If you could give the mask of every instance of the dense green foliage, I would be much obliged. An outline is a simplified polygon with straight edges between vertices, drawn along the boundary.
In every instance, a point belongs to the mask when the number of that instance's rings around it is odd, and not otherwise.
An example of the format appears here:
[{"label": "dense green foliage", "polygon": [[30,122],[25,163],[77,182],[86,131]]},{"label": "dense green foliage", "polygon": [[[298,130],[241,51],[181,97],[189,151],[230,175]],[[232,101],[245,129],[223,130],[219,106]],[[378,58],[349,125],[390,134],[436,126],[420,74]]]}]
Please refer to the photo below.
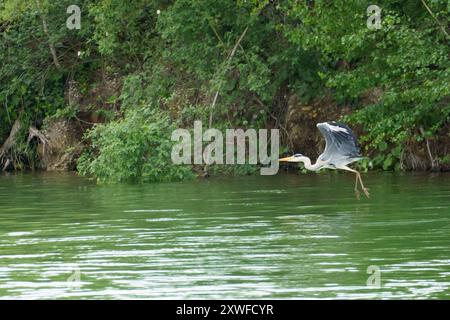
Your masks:
[{"label": "dense green foliage", "polygon": [[[137,180],[154,181],[184,178],[188,172],[171,164],[167,154],[171,144],[169,132],[176,126],[192,127],[193,120],[211,121],[214,127],[283,128],[290,97],[295,96],[304,104],[328,96],[345,110],[341,115],[359,129],[366,154],[373,155],[373,166],[385,169],[401,168],[408,154],[417,152],[428,161],[424,141],[434,143],[433,156],[443,164],[448,160],[448,149],[441,146],[448,143],[450,122],[449,47],[450,4],[447,0],[407,1],[377,1],[382,10],[382,26],[380,30],[371,30],[366,26],[368,1],[280,1],[134,0],[132,4],[117,0],[37,1],[3,0],[0,5],[0,141],[6,139],[13,123],[20,113],[25,125],[40,126],[44,118],[66,110],[79,110],[80,118],[90,109],[113,111],[114,115],[103,124],[95,126],[84,136],[89,145],[79,164],[80,172],[107,181]],[[67,97],[68,83],[75,80],[81,93],[88,96],[101,86],[102,79],[113,74],[123,82],[122,90],[109,96],[88,100],[89,108],[82,105],[70,106]],[[65,25],[67,17],[66,8],[73,3],[79,5],[83,14],[81,30],[68,30]],[[282,144],[288,148],[289,133],[284,131]],[[58,66],[51,52],[52,45],[57,54]],[[213,109],[212,102],[218,91],[218,99]],[[48,24],[47,33],[43,27],[43,19]],[[26,139],[26,129],[21,136]]]},{"label": "dense green foliage", "polygon": [[171,145],[170,140],[171,132],[176,128],[171,123],[167,116],[158,111],[147,108],[137,108],[127,112],[125,118],[108,125],[99,125],[89,132],[88,136],[92,141],[92,148],[100,150],[99,155],[94,155],[87,152],[79,159],[79,169],[82,174],[92,174],[98,176],[100,181],[140,181],[147,182],[183,179],[193,175],[187,166],[174,166],[166,165],[170,163]]},{"label": "dense green foliage", "polygon": [[[420,1],[413,2],[397,1],[385,1],[376,3],[382,8],[382,28],[375,32],[370,30],[362,23],[366,18],[364,11],[368,4],[364,1],[350,2],[334,0],[332,5],[318,2],[313,11],[301,6],[293,6],[290,15],[304,21],[303,28],[287,28],[289,39],[306,49],[320,50],[322,53],[320,61],[324,69],[322,73],[328,87],[333,88],[336,99],[343,101],[352,101],[358,106],[361,97],[375,90],[379,90],[379,97],[375,103],[369,103],[352,114],[348,119],[353,122],[363,125],[366,134],[363,138],[367,148],[372,148],[378,151],[378,156],[374,158],[375,165],[381,165],[386,169],[399,164],[406,143],[413,135],[418,142],[426,136],[433,136],[449,122],[450,106],[448,99],[450,95],[450,84],[449,37],[439,30],[439,26]],[[449,11],[450,5],[449,1],[431,1],[437,19],[445,26],[449,26],[450,18]],[[333,65],[338,61],[345,61],[347,67],[337,68]],[[418,132],[417,128],[425,128],[423,133]]]}]

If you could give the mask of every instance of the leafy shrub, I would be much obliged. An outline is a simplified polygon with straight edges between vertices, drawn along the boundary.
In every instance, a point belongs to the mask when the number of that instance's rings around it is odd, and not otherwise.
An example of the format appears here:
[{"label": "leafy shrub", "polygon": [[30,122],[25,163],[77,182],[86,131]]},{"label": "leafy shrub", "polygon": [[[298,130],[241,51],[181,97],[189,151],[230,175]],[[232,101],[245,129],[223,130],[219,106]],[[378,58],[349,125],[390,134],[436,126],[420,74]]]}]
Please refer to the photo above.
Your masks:
[{"label": "leafy shrub", "polygon": [[99,182],[118,182],[122,181],[139,182],[149,182],[180,180],[194,176],[191,170],[188,166],[174,165],[171,160],[171,151],[172,147],[171,134],[175,127],[171,122],[168,116],[163,112],[146,108],[138,108],[128,111],[123,119],[105,124],[98,125],[86,133],[86,137],[91,140],[91,147],[80,158],[78,162],[78,169],[81,174],[95,176]]}]

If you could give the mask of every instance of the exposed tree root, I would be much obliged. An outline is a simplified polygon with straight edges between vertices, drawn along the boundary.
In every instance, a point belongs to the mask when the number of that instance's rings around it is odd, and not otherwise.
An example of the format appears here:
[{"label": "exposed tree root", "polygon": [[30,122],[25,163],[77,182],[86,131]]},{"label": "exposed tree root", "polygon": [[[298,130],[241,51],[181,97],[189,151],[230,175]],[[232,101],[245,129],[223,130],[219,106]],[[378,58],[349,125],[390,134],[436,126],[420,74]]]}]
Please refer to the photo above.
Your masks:
[{"label": "exposed tree root", "polygon": [[8,137],[5,141],[0,149],[0,164],[3,171],[7,170],[18,161],[18,160],[13,149],[15,144],[17,140],[17,136],[21,128],[21,123],[19,117],[14,123]]},{"label": "exposed tree root", "polygon": [[41,143],[43,145],[43,149],[45,150],[49,143],[48,139],[46,138],[44,134],[41,133],[38,129],[33,126],[30,126],[29,131],[29,133],[27,141],[29,143],[33,138],[37,138]]}]

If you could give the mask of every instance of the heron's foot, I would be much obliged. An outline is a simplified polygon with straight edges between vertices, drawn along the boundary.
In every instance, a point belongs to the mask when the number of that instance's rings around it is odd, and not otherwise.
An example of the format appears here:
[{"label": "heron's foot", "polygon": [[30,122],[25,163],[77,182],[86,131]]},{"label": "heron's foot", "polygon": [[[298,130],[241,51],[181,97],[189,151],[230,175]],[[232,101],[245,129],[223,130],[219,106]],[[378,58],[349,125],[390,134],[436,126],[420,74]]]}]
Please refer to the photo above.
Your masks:
[{"label": "heron's foot", "polygon": [[362,187],[362,189],[364,193],[367,198],[371,198],[370,197],[369,189],[364,187]]},{"label": "heron's foot", "polygon": [[360,200],[360,193],[357,188],[356,190],[355,188],[355,195],[357,200]]}]

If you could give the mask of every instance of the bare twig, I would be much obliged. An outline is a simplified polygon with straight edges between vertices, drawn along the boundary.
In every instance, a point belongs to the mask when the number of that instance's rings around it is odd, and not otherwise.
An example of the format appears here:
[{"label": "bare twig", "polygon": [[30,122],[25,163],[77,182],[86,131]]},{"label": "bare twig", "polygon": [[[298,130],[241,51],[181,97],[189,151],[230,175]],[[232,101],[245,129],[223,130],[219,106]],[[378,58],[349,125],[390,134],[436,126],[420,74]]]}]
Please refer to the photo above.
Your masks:
[{"label": "bare twig", "polygon": [[215,106],[219,93],[219,89],[218,91],[216,91],[211,107],[209,118],[209,128],[213,127],[212,126],[213,116],[213,110]]},{"label": "bare twig", "polygon": [[[228,56],[226,62],[228,67],[235,53],[246,33],[248,29],[248,27],[247,26],[237,41],[235,45],[232,50]],[[211,106],[210,109],[209,124],[209,128],[211,128],[212,127],[213,113],[218,96],[220,92],[220,86],[219,88],[216,92]]]},{"label": "bare twig", "polygon": [[222,39],[218,33],[216,29],[210,20],[209,18],[208,20],[209,24],[215,35],[221,44],[222,46],[226,46],[225,45]]},{"label": "bare twig", "polygon": [[48,42],[53,61],[57,69],[61,69],[61,65],[59,63],[55,48],[51,39],[48,28],[46,17],[42,8],[41,0],[36,0],[36,2],[37,8],[40,13],[41,18],[44,32],[47,36],[48,38]]},{"label": "bare twig", "polygon": [[[241,35],[238,39],[232,50],[228,56],[226,62],[226,66],[225,70],[227,70],[230,63],[235,54],[238,47],[240,47],[240,44],[246,33],[248,29],[248,27],[247,26]],[[210,108],[209,121],[209,128],[213,127],[212,126],[213,118],[213,114],[216,103],[220,92],[220,85],[219,87],[215,93],[213,101]],[[215,29],[210,22],[211,27],[221,43],[223,44],[223,43],[220,37]],[[204,173],[204,176],[208,176],[208,166],[206,163],[203,169]]]},{"label": "bare twig", "polygon": [[440,28],[442,31],[446,36],[446,37],[450,39],[450,37],[446,30],[445,31],[445,27],[444,27],[433,13],[429,7],[425,2],[424,0],[421,0],[422,3],[430,14],[440,27]]},{"label": "bare twig", "polygon": [[91,125],[95,125],[98,123],[91,122],[84,120],[81,119],[76,116],[74,116],[75,119],[80,122],[86,124]]}]

